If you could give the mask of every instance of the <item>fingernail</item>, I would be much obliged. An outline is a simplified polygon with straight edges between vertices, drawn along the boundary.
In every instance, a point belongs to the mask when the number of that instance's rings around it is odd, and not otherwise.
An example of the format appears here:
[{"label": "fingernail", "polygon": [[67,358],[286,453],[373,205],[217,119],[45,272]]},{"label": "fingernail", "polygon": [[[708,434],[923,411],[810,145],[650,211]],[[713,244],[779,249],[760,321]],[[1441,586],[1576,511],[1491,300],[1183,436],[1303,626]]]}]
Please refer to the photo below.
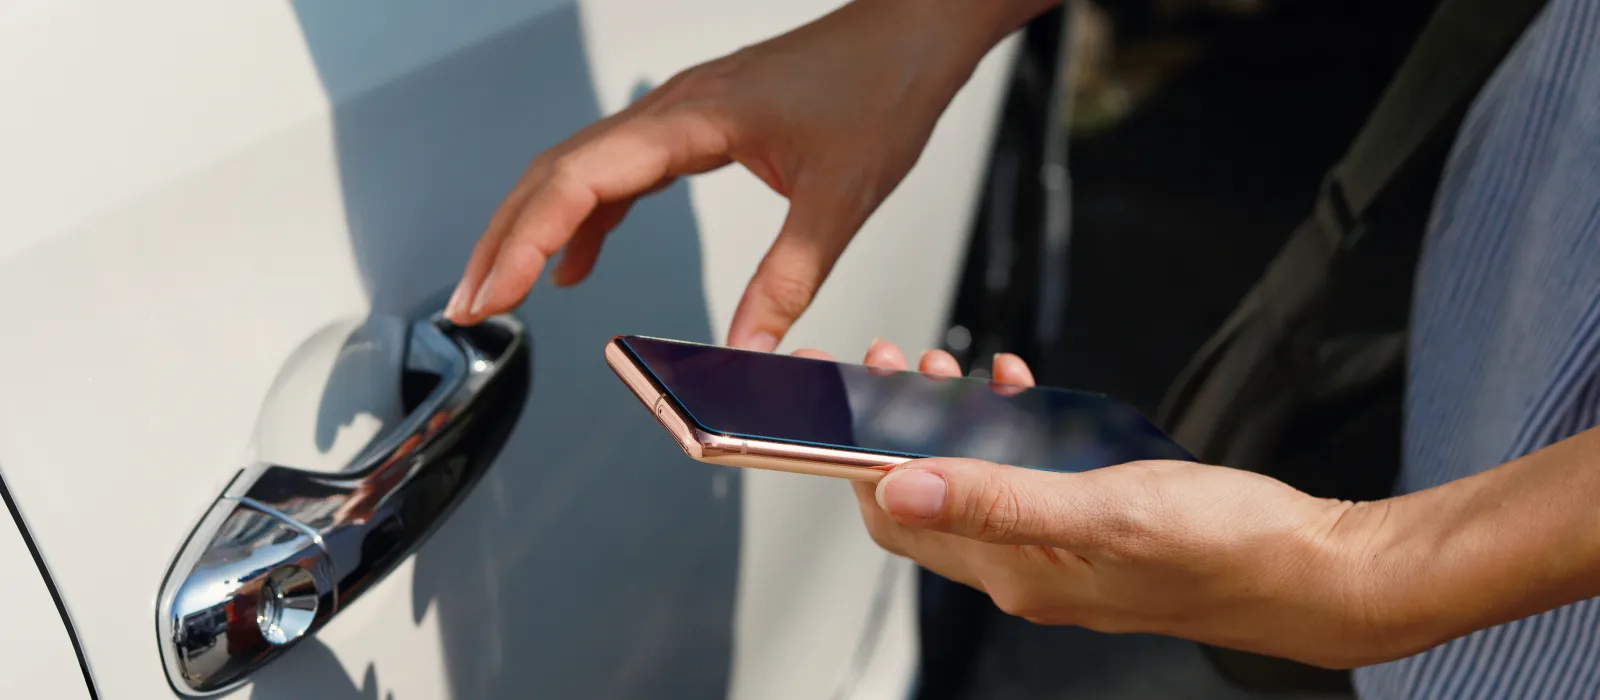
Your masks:
[{"label": "fingernail", "polygon": [[452,320],[459,320],[462,311],[461,307],[463,303],[462,299],[465,295],[465,280],[461,280],[453,292],[445,308],[445,317]]},{"label": "fingernail", "polygon": [[495,274],[495,270],[491,270],[482,282],[473,300],[470,313],[474,317],[480,315],[488,302],[492,293]]},{"label": "fingernail", "polygon": [[773,334],[765,332],[759,332],[749,337],[743,344],[737,346],[743,349],[759,352],[772,352],[777,348],[778,342],[777,337]]},{"label": "fingernail", "polygon": [[878,349],[881,342],[881,338],[875,336],[869,344],[865,355],[865,359],[869,364],[879,358],[880,353]]},{"label": "fingernail", "polygon": [[877,490],[877,499],[880,507],[891,514],[921,519],[934,518],[941,512],[947,489],[945,480],[937,474],[921,470],[893,471],[881,481]]}]

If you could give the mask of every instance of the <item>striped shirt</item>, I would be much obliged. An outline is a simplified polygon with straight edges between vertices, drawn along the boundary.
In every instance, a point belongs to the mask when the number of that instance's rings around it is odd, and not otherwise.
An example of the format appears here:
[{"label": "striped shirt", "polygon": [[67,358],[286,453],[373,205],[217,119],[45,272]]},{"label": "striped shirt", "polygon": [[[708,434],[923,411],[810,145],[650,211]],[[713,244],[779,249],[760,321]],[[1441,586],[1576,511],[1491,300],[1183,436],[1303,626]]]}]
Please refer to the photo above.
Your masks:
[{"label": "striped shirt", "polygon": [[[1459,133],[1438,194],[1418,270],[1407,402],[1405,462],[1399,482],[1403,492],[1427,488],[1487,469],[1600,424],[1600,0],[1551,0],[1480,93]],[[1359,696],[1369,700],[1437,698],[1600,698],[1600,598],[1476,633],[1413,657],[1356,671]]]}]

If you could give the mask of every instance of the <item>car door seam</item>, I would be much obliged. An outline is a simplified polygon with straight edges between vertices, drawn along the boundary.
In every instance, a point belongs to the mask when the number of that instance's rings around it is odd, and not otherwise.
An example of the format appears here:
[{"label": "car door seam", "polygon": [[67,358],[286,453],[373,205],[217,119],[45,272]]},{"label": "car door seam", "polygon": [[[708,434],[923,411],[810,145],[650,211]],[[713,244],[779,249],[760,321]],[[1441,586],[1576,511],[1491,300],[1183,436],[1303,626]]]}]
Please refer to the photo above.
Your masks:
[{"label": "car door seam", "polygon": [[20,511],[5,481],[2,473],[0,473],[0,494],[39,573],[62,621],[87,687],[90,700],[99,700],[99,694],[84,650],[64,601]]},{"label": "car door seam", "polygon": [[894,593],[903,562],[899,557],[887,554],[869,610],[867,623],[851,659],[846,675],[832,696],[836,700],[843,700],[854,696],[858,685],[876,653],[886,630],[888,613],[894,602]]}]

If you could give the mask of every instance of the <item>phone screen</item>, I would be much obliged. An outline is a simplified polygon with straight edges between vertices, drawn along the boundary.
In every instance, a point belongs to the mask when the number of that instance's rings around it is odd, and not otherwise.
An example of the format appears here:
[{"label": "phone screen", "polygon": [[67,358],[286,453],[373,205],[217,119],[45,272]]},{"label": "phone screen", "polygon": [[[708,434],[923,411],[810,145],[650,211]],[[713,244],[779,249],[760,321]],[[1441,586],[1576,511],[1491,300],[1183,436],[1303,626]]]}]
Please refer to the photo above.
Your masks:
[{"label": "phone screen", "polygon": [[621,340],[668,394],[701,429],[725,435],[910,457],[966,457],[1025,467],[1062,471],[1081,471],[1150,458],[1194,461],[1193,457],[1131,407],[1101,394],[1048,388],[1026,388],[973,378],[941,379],[915,372],[888,372],[863,366],[630,336]]}]

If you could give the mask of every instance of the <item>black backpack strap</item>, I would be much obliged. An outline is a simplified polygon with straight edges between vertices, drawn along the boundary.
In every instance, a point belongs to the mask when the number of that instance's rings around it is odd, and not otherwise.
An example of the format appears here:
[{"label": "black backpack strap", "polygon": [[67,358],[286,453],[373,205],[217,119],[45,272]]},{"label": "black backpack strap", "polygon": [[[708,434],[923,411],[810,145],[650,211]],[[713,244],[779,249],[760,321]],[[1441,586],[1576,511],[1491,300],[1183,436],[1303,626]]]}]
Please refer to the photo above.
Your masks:
[{"label": "black backpack strap", "polygon": [[[1201,454],[1228,432],[1225,406],[1237,385],[1274,350],[1296,320],[1304,317],[1324,290],[1335,258],[1360,243],[1375,205],[1400,182],[1419,171],[1451,141],[1463,115],[1487,79],[1544,4],[1544,0],[1442,0],[1342,159],[1328,173],[1310,216],[1291,236],[1266,273],[1177,377],[1157,413],[1158,422],[1169,427],[1183,420],[1188,448]],[[1197,403],[1209,416],[1188,416]],[[1242,348],[1237,341],[1248,328],[1251,338]]]},{"label": "black backpack strap", "polygon": [[1316,219],[1338,248],[1350,248],[1360,239],[1370,210],[1392,184],[1414,171],[1434,145],[1449,142],[1472,100],[1544,4],[1544,0],[1444,0],[1426,25],[1341,161],[1329,172],[1317,204]]}]

